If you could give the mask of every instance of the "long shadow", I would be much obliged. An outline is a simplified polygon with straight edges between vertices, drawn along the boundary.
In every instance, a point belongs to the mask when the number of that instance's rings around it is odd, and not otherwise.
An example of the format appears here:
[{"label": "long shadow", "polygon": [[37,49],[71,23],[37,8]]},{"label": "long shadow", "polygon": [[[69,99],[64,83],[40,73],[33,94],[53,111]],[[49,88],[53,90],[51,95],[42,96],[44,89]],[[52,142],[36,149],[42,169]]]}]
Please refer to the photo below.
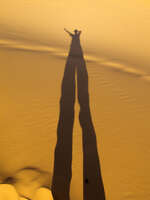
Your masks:
[{"label": "long shadow", "polygon": [[52,191],[54,199],[55,200],[68,200],[70,199],[69,195],[71,178],[72,176],[72,166],[71,168],[72,162],[72,137],[73,131],[74,115],[75,93],[75,71],[74,58],[70,55],[69,54],[66,64],[65,68],[64,75],[62,82],[61,96],[60,103],[60,112],[57,130],[57,143],[55,149],[54,169],[52,183]]},{"label": "long shadow", "polygon": [[69,200],[70,198],[69,193],[72,174],[71,168],[72,162],[72,138],[73,132],[74,114],[75,92],[75,73],[77,70],[77,79],[78,101],[80,105],[79,121],[82,129],[83,149],[83,199],[88,200],[94,199],[95,200],[105,200],[105,195],[103,183],[101,174],[99,158],[97,148],[96,136],[91,116],[89,103],[88,82],[88,75],[82,49],[80,43],[80,31],[75,30],[75,34],[73,34],[66,30],[66,31],[72,38],[70,49],[65,68],[64,75],[62,82],[62,86],[60,104],[60,112],[58,125],[57,130],[57,142],[55,150],[54,170],[53,174],[52,185],[52,191],[54,200]]},{"label": "long shadow", "polygon": [[85,60],[83,59],[79,59],[77,65],[77,75],[78,97],[78,101],[80,105],[80,108],[79,119],[82,130],[82,134],[83,156],[83,190],[84,200],[92,200],[90,199],[99,200],[105,200],[105,194],[104,189],[101,172],[100,166],[100,162],[97,148],[96,135],[94,127],[92,120],[89,103],[88,82],[88,75],[86,67]]}]

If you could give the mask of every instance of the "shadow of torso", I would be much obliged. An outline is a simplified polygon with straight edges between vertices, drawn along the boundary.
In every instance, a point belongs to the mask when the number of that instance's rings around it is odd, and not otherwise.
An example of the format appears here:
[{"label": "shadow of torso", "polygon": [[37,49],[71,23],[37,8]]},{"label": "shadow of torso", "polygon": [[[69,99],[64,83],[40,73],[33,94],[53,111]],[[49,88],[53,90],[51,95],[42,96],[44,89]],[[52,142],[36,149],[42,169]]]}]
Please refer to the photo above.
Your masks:
[{"label": "shadow of torso", "polygon": [[69,54],[69,56],[78,57],[82,57],[83,55],[83,54],[80,42],[80,34],[75,34],[71,36],[72,38],[70,49]]}]

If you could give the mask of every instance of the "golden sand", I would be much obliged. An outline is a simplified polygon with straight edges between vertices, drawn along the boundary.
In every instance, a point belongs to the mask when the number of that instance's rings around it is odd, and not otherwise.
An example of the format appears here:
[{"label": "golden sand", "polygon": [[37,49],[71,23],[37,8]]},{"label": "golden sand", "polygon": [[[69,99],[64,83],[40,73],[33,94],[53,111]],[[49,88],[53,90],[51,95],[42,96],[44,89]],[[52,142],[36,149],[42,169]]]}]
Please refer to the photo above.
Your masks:
[{"label": "golden sand", "polygon": [[[124,2],[111,0],[107,1],[95,1],[95,5],[89,1],[82,1],[71,2],[67,0],[61,1],[33,1],[17,0],[13,1],[7,0],[0,4],[0,51],[0,89],[1,93],[0,102],[0,183],[7,181],[6,185],[0,184],[0,197],[6,195],[6,200],[10,197],[14,200],[18,198],[17,194],[25,196],[20,199],[22,200],[26,197],[36,200],[50,198],[51,194],[48,189],[38,189],[45,186],[51,188],[53,174],[55,145],[57,140],[57,130],[59,115],[59,105],[61,93],[61,87],[70,41],[63,31],[64,26],[72,31],[74,27],[82,30],[81,39],[89,80],[90,109],[95,130],[106,199],[117,200],[123,199],[134,200],[149,199],[150,193],[150,181],[149,177],[150,161],[149,138],[150,126],[149,120],[150,106],[150,61],[149,57],[150,47],[149,39],[150,31],[149,25],[150,21],[150,4],[146,1],[137,0]],[[72,175],[70,191],[71,200],[83,200],[83,164],[82,133],[79,121],[79,105],[76,97],[75,110],[75,120],[73,134]]]}]

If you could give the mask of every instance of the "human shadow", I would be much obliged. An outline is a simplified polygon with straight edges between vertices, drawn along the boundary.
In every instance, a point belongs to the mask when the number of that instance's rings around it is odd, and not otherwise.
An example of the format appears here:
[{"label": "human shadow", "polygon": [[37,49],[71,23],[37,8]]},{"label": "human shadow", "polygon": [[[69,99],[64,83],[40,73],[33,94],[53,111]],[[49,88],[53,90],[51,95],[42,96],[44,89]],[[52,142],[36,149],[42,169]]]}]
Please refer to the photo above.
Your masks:
[{"label": "human shadow", "polygon": [[89,102],[88,83],[88,75],[86,67],[85,60],[83,59],[78,61],[77,70],[77,77],[78,97],[78,101],[80,106],[79,119],[80,124],[82,129],[82,134],[83,156],[83,190],[84,200],[92,200],[90,199],[99,200],[105,200],[105,194],[104,189],[101,172],[100,166],[100,162],[97,147],[96,135],[91,115]]},{"label": "human shadow", "polygon": [[52,191],[54,199],[55,200],[68,200],[70,199],[69,195],[71,178],[72,176],[72,167],[71,169],[72,161],[72,136],[73,132],[74,116],[75,93],[75,71],[74,58],[69,54],[65,67],[64,76],[62,82],[61,92],[60,105],[60,111],[58,124],[57,129],[57,141],[55,149],[54,168],[52,182]]},{"label": "human shadow", "polygon": [[66,30],[66,31],[72,38],[69,54],[66,62],[63,80],[62,81],[62,85],[60,103],[60,112],[57,130],[57,141],[55,150],[54,169],[52,183],[52,191],[54,200],[70,200],[69,192],[72,175],[72,143],[73,131],[74,115],[75,93],[75,74],[77,71],[77,82],[78,100],[80,107],[79,119],[82,130],[83,150],[83,200],[90,200],[92,199],[97,200],[105,200],[105,195],[103,183],[101,174],[100,163],[97,148],[96,136],[92,120],[89,103],[88,82],[88,75],[82,49],[80,43],[80,37],[81,31],[75,30],[73,34]]}]

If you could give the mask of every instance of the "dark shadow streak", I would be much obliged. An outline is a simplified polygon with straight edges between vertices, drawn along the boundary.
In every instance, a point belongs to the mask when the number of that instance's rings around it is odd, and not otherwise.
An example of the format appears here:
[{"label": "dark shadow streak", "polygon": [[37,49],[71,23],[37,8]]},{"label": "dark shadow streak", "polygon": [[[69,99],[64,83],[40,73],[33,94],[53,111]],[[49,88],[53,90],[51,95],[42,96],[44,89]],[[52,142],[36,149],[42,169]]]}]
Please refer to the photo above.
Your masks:
[{"label": "dark shadow streak", "polygon": [[83,59],[79,59],[77,63],[77,77],[78,97],[78,101],[80,105],[80,108],[79,119],[82,130],[82,134],[83,154],[83,190],[84,200],[92,200],[90,199],[99,200],[105,200],[105,194],[104,189],[101,172],[100,166],[100,162],[97,148],[96,135],[94,127],[92,120],[89,103],[88,82],[88,75],[84,58]]},{"label": "dark shadow streak", "polygon": [[91,116],[89,103],[88,84],[88,74],[86,68],[85,60],[84,59],[79,37],[81,32],[79,30],[73,34],[67,31],[72,38],[72,42],[70,48],[69,55],[66,63],[63,80],[62,81],[62,86],[60,104],[60,112],[57,130],[57,142],[55,150],[54,168],[52,184],[52,191],[54,200],[69,200],[70,198],[69,193],[70,189],[70,185],[72,174],[72,138],[73,132],[74,114],[75,92],[75,73],[77,69],[77,72],[78,99],[80,106],[79,120],[82,128],[83,150],[83,186],[84,200],[105,200],[105,195],[103,183],[101,173],[100,167],[100,163],[97,149],[96,136]]},{"label": "dark shadow streak", "polygon": [[72,135],[73,131],[74,115],[75,92],[75,67],[73,63],[73,58],[69,55],[68,59],[67,60],[65,68],[64,75],[62,82],[61,96],[60,103],[60,112],[57,130],[57,142],[55,150],[54,170],[53,174],[52,185],[52,191],[54,199],[55,200],[68,200],[70,199],[69,195],[71,178],[72,176],[72,170],[71,166],[72,162]]}]

